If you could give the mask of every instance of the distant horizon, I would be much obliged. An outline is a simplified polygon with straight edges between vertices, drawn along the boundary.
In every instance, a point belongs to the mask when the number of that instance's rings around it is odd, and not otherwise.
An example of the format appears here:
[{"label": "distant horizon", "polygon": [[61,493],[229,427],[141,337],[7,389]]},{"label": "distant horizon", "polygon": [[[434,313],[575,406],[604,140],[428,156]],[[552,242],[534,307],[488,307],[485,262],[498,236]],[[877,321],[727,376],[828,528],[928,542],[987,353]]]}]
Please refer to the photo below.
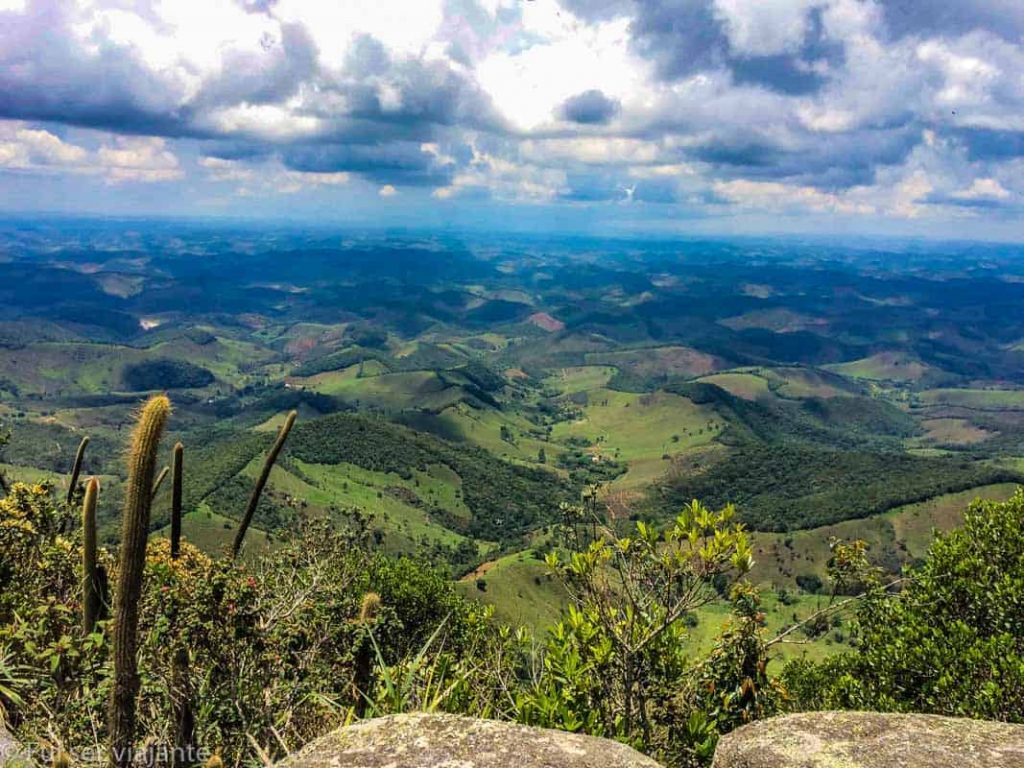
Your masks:
[{"label": "distant horizon", "polygon": [[712,229],[689,231],[531,228],[519,228],[494,224],[472,226],[460,221],[437,224],[378,221],[326,221],[322,219],[295,217],[266,218],[262,216],[136,213],[96,213],[45,211],[0,211],[0,226],[23,223],[48,224],[152,224],[192,226],[227,232],[231,229],[292,232],[301,230],[326,236],[354,233],[393,237],[418,237],[431,235],[539,239],[553,238],[582,240],[666,243],[704,241],[746,241],[799,242],[854,246],[860,241],[866,246],[876,247],[882,244],[905,245],[922,244],[930,247],[983,245],[1024,249],[1024,233],[1017,239],[975,236],[971,237],[919,232],[779,230],[739,231]]}]

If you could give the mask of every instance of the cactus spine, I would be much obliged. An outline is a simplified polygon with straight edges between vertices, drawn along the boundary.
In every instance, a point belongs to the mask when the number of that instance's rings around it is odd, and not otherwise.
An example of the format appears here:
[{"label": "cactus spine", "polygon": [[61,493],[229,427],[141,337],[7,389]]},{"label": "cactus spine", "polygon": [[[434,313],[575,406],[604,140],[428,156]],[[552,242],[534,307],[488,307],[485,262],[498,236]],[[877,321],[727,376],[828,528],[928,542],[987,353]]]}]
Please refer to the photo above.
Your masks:
[{"label": "cactus spine", "polygon": [[91,439],[87,436],[82,438],[78,448],[72,469],[66,500],[67,504],[71,505],[77,492],[79,479],[84,459],[85,451]]},{"label": "cactus spine", "polygon": [[87,635],[93,633],[101,608],[101,586],[97,566],[97,543],[96,506],[99,487],[98,481],[95,477],[87,480],[82,511],[83,547],[83,632]]},{"label": "cactus spine", "polygon": [[291,411],[288,415],[278,434],[277,438],[266,458],[260,475],[254,488],[235,538],[232,550],[232,557],[237,558],[243,544],[245,535],[255,513],[263,490],[267,482],[272,468],[280,453],[297,417],[297,411]]},{"label": "cactus spine", "polygon": [[126,487],[116,594],[114,600],[113,637],[114,683],[111,693],[108,717],[108,727],[111,747],[110,764],[113,768],[127,768],[131,763],[136,721],[136,701],[139,685],[137,669],[137,646],[138,608],[140,600],[151,507],[151,494],[156,466],[158,445],[171,411],[171,403],[165,395],[151,397],[141,409],[128,453],[128,478]]},{"label": "cactus spine", "polygon": [[161,471],[154,483],[151,494],[151,499],[155,499],[163,483],[169,474],[170,472],[170,467],[165,466]]},{"label": "cactus spine", "polygon": [[182,504],[183,492],[182,488],[183,478],[183,459],[184,447],[179,441],[173,448],[172,469],[171,522],[171,542],[170,549],[172,559],[177,559],[180,554],[180,548],[182,517]]}]

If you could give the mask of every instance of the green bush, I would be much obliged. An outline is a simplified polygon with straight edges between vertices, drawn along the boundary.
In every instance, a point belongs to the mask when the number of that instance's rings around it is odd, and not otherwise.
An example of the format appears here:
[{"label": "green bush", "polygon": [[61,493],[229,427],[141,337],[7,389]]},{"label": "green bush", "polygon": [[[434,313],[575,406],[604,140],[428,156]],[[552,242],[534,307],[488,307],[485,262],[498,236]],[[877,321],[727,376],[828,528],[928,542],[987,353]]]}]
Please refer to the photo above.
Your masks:
[{"label": "green bush", "polygon": [[968,508],[963,527],[935,539],[922,567],[909,573],[901,591],[895,594],[883,589],[869,589],[858,616],[859,639],[857,649],[820,664],[795,663],[788,666],[783,677],[797,708],[851,708],[890,711],[913,711],[1024,723],[1024,495],[1020,492],[1005,503],[977,501]]}]

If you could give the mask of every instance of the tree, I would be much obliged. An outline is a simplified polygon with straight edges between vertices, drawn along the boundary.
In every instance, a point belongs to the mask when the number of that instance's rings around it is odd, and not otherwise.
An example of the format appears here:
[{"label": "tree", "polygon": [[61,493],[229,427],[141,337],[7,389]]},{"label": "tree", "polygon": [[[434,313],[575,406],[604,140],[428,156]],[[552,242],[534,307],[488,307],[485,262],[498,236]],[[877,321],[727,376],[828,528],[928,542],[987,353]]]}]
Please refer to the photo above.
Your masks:
[{"label": "tree", "polygon": [[860,638],[857,650],[819,665],[794,663],[785,672],[786,683],[796,695],[798,706],[816,708],[847,708],[922,712],[1024,723],[1024,494],[1020,491],[1008,502],[975,501],[967,510],[963,527],[935,539],[921,568],[908,573],[901,592],[868,588],[858,613]]},{"label": "tree", "polygon": [[[544,674],[521,702],[520,718],[528,723],[619,738],[652,751],[671,740],[666,737],[678,724],[680,705],[675,699],[698,670],[687,656],[688,614],[718,597],[712,583],[715,577],[728,574],[735,581],[752,567],[751,547],[741,527],[731,523],[735,511],[730,505],[715,513],[694,500],[664,532],[640,521],[630,535],[621,536],[595,513],[596,498],[591,494],[587,506],[564,505],[566,540],[565,551],[548,555],[547,562],[561,578],[570,597],[570,607],[550,632],[545,650]],[[756,684],[750,679],[745,684],[752,690]],[[702,741],[712,736],[702,731]]]}]

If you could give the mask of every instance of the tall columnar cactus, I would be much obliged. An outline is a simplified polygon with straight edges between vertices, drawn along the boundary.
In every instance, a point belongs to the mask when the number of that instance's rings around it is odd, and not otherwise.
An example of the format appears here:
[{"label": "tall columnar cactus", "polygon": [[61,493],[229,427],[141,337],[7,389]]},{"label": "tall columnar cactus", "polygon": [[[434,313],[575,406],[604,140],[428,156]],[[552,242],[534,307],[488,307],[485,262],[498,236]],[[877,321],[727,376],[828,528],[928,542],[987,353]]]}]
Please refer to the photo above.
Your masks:
[{"label": "tall columnar cactus", "polygon": [[151,499],[155,499],[163,483],[171,472],[170,467],[165,466],[161,471],[154,482],[151,494]]},{"label": "tall columnar cactus", "polygon": [[232,556],[236,558],[240,552],[247,530],[251,523],[264,488],[268,480],[271,470],[281,451],[297,417],[297,411],[291,411],[280,429],[276,440],[267,456],[259,477],[254,488],[235,538],[232,550]]},{"label": "tall columnar cactus", "polygon": [[373,684],[373,658],[374,648],[370,632],[381,606],[380,596],[374,592],[369,592],[364,595],[357,621],[360,627],[354,656],[353,693],[356,715],[361,718],[366,715],[368,700]]},{"label": "tall columnar cactus", "polygon": [[69,483],[66,500],[69,505],[73,503],[78,487],[79,478],[81,473],[85,452],[90,440],[89,436],[84,436],[81,441],[77,451],[72,470]]},{"label": "tall columnar cactus", "polygon": [[194,713],[192,707],[192,686],[188,651],[183,647],[179,647],[175,652],[172,669],[172,701],[174,741],[170,768],[187,768],[195,763],[196,730]]},{"label": "tall columnar cactus", "polygon": [[99,481],[95,477],[88,480],[86,484],[82,510],[83,550],[83,632],[87,635],[92,633],[101,610],[101,584],[97,564],[97,541],[96,508],[99,486]]},{"label": "tall columnar cactus", "polygon": [[178,559],[180,552],[181,528],[182,524],[183,474],[183,461],[184,447],[179,441],[173,448],[172,471],[171,519],[171,559]]},{"label": "tall columnar cactus", "polygon": [[156,466],[159,442],[171,411],[171,403],[165,395],[151,397],[141,409],[128,452],[128,477],[126,485],[116,592],[114,599],[113,636],[114,683],[111,694],[108,716],[108,727],[111,747],[110,764],[113,768],[127,768],[132,760],[132,750],[136,721],[136,699],[139,687],[137,667],[137,648],[138,608],[140,600],[151,507],[151,494]]}]

